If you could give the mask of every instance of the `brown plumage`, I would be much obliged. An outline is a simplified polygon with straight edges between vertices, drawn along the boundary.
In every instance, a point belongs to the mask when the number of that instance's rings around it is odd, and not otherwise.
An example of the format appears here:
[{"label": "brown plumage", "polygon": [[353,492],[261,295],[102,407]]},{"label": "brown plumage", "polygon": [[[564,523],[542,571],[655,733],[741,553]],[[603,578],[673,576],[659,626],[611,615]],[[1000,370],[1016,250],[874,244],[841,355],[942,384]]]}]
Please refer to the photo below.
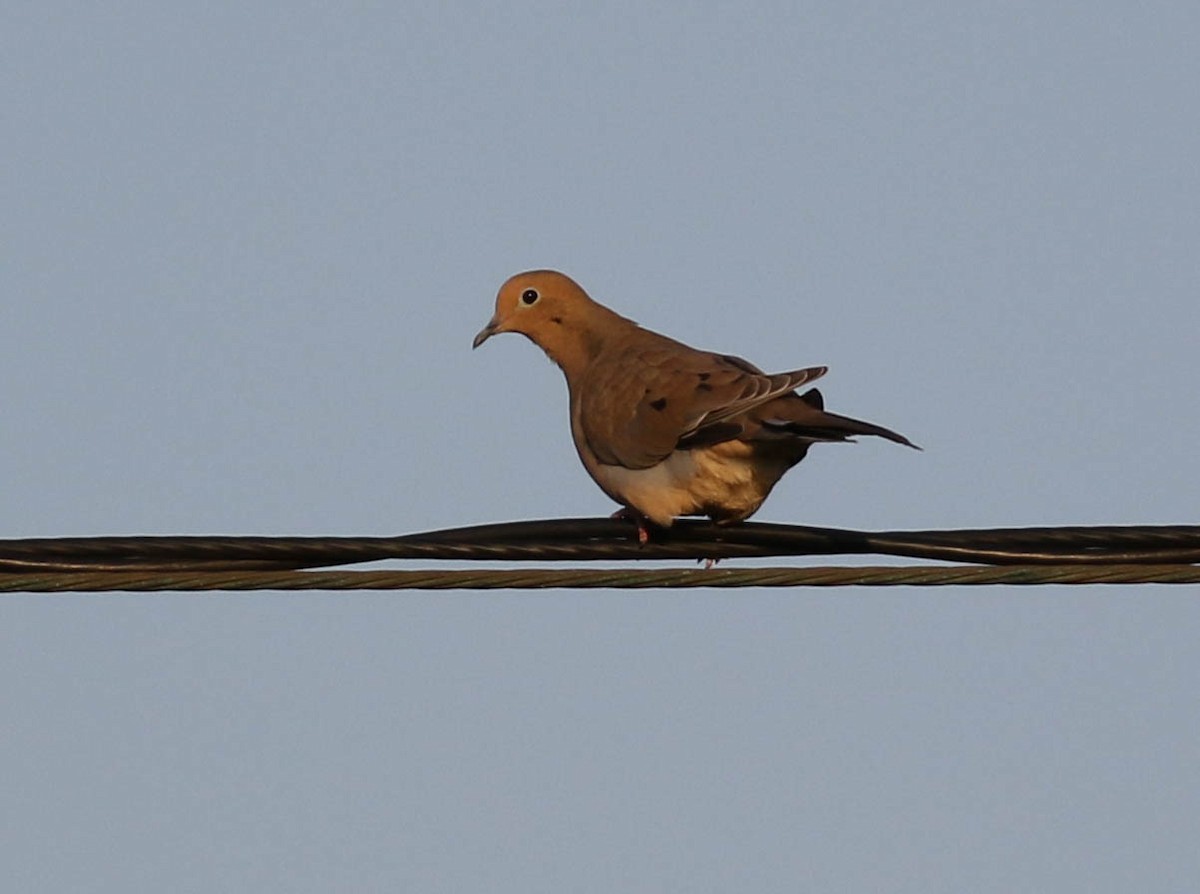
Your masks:
[{"label": "brown plumage", "polygon": [[724,524],[743,520],[755,512],[784,473],[803,458],[812,442],[846,441],[857,435],[874,435],[912,447],[908,439],[888,429],[824,411],[822,395],[814,388],[798,395],[794,390],[826,374],[823,365],[769,376],[741,358],[698,350],[641,327],[592,300],[573,280],[558,272],[541,270],[517,274],[500,287],[493,318],[475,338],[474,348],[500,332],[521,332],[533,341],[563,370],[569,387],[572,435],[584,467],[605,492],[636,517],[668,527],[677,516],[704,515]]}]

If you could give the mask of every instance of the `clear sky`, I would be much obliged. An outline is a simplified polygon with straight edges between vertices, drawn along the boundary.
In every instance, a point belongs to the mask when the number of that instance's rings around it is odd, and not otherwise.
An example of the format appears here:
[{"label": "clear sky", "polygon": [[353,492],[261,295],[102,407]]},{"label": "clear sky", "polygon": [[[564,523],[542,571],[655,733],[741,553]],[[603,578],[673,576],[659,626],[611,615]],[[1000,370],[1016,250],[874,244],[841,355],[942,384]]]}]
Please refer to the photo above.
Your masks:
[{"label": "clear sky", "polygon": [[[561,374],[515,335],[469,351],[503,278],[526,267],[559,267],[621,313],[697,346],[739,354],[771,370],[826,363],[829,408],[899,429],[927,448],[922,454],[881,442],[819,448],[778,487],[759,519],[863,528],[1199,522],[1200,7],[1193,3],[511,4],[5,4],[0,13],[3,151],[0,179],[1,536],[168,533],[388,534],[483,522],[612,512],[573,455]],[[1195,887],[1200,806],[1200,593],[1196,587],[1041,589],[783,592],[17,596],[0,598],[0,859],[10,891],[905,891],[1179,891]]]}]

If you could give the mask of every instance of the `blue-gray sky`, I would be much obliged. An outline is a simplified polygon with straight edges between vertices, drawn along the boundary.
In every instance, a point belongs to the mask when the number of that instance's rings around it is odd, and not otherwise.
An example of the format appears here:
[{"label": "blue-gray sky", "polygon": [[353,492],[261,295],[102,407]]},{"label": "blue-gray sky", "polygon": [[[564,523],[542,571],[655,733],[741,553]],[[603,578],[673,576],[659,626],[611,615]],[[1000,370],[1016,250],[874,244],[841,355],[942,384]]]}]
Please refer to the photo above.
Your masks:
[{"label": "blue-gray sky", "polygon": [[[513,335],[469,351],[502,279],[526,267],[555,266],[643,325],[777,369],[824,363],[829,407],[899,429],[927,448],[921,454],[874,442],[815,450],[767,502],[760,519],[870,528],[1197,522],[1200,358],[1200,10],[1193,4],[513,4],[296,5],[8,4],[0,14],[4,149],[0,178],[0,378],[4,383],[2,536],[146,533],[381,534],[508,519],[606,514],[614,508],[585,475],[571,448],[561,374]],[[1200,790],[1196,587],[918,591],[5,597],[0,603],[0,864],[19,891],[330,891],[1178,891],[1195,884]]]}]

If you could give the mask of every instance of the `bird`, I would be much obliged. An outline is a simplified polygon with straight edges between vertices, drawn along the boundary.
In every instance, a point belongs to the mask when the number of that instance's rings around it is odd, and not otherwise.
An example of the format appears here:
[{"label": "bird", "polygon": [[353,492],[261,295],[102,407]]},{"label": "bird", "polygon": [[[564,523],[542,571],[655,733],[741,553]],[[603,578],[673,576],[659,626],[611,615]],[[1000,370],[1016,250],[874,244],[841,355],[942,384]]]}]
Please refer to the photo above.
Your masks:
[{"label": "bird", "polygon": [[568,386],[571,434],[581,462],[596,484],[621,507],[612,517],[635,521],[640,543],[650,540],[650,526],[668,529],[679,516],[706,516],[719,525],[735,524],[755,514],[782,476],[804,458],[813,443],[852,441],[856,435],[872,435],[920,450],[905,436],[876,424],[826,412],[822,395],[815,387],[798,394],[797,390],[826,374],[826,366],[814,366],[770,375],[738,356],[699,350],[645,328],[592,299],[572,278],[555,270],[531,270],[511,276],[497,292],[494,315],[472,341],[473,350],[499,333],[522,333],[538,346],[563,371]]}]

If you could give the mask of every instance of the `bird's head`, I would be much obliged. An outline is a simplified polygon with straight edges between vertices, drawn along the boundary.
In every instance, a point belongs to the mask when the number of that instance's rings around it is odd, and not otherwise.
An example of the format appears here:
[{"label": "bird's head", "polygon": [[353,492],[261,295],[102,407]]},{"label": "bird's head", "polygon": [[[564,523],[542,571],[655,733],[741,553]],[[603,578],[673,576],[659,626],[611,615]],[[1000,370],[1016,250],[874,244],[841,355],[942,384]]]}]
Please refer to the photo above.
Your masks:
[{"label": "bird's head", "polygon": [[549,270],[536,270],[517,274],[503,284],[497,295],[494,314],[489,322],[474,338],[473,348],[477,348],[493,335],[506,332],[515,332],[523,334],[547,351],[561,340],[566,330],[577,330],[584,324],[591,308],[597,307],[578,284],[562,273]]},{"label": "bird's head", "polygon": [[472,347],[477,347],[493,335],[504,332],[517,332],[523,334],[540,347],[569,376],[585,369],[604,347],[606,339],[622,328],[637,325],[592,300],[580,286],[564,274],[547,270],[537,270],[514,275],[502,286],[497,296],[495,313],[487,325],[475,337]]}]

